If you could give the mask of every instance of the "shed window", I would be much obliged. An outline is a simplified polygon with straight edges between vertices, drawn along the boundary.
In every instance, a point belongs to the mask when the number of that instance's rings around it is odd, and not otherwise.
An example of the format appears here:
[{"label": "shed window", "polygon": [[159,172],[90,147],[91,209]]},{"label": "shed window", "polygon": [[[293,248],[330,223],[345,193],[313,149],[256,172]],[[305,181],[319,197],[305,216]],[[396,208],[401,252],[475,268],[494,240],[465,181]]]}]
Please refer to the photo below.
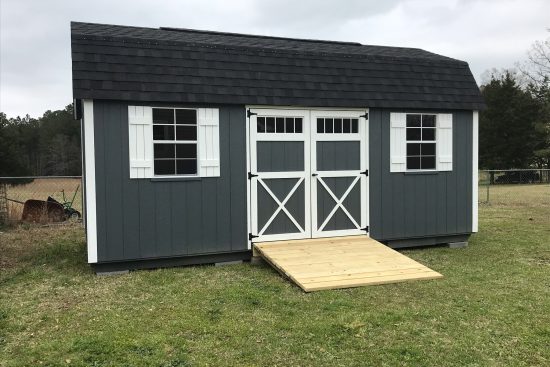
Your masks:
[{"label": "shed window", "polygon": [[197,111],[193,109],[167,108],[152,108],[153,122],[153,139],[154,175],[197,175]]},{"label": "shed window", "polygon": [[432,114],[407,114],[406,119],[406,166],[407,170],[436,170],[436,115]]},{"label": "shed window", "polygon": [[358,133],[358,119],[354,118],[317,118],[317,133],[322,134],[339,134],[354,133]]},{"label": "shed window", "polygon": [[286,134],[302,133],[303,127],[303,122],[301,117],[257,117],[257,133],[288,133]]}]

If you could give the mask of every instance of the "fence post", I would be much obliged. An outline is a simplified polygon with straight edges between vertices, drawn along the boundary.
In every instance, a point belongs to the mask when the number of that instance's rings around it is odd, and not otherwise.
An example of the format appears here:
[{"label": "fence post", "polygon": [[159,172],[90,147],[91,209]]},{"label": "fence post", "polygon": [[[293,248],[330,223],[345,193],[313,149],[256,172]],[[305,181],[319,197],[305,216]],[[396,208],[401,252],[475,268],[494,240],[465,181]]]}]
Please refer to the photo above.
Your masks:
[{"label": "fence post", "polygon": [[7,195],[7,184],[3,182],[0,182],[0,225],[7,224],[8,220],[8,214]]},{"label": "fence post", "polygon": [[487,183],[486,192],[486,203],[489,203],[489,199],[490,183],[491,185],[490,179]]}]

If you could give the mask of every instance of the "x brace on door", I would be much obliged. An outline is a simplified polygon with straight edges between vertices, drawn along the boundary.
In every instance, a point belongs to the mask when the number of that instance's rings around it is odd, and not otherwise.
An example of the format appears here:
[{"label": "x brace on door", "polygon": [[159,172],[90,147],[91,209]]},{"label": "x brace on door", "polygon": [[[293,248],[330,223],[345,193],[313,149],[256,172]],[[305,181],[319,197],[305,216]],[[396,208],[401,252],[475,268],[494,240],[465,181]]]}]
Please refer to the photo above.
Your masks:
[{"label": "x brace on door", "polygon": [[357,229],[360,229],[360,226],[353,217],[348,211],[343,204],[344,201],[359,180],[361,176],[356,176],[350,185],[344,193],[340,199],[338,199],[331,189],[328,186],[320,176],[317,176],[317,179],[332,198],[336,204],[318,230],[321,232],[339,208],[343,211]]},{"label": "x brace on door", "polygon": [[260,231],[258,235],[262,235],[273,221],[281,210],[282,210],[297,228],[300,232],[304,232],[304,230],[287,209],[285,206],[288,201],[292,196],[300,185],[304,180],[304,177],[298,179],[298,182],[296,183],[282,202],[279,200],[264,182],[262,179],[258,178],[258,181],[266,191],[272,198],[278,206],[278,207]]}]

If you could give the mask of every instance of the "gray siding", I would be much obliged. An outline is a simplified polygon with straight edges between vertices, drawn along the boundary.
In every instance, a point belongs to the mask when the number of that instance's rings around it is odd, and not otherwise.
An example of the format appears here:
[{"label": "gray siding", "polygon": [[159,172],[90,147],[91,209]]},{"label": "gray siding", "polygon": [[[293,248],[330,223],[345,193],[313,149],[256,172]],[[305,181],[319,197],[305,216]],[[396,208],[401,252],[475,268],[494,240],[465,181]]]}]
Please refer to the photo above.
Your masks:
[{"label": "gray siding", "polygon": [[101,262],[240,251],[247,250],[245,111],[243,106],[220,107],[220,145],[221,177],[208,178],[176,179],[169,181],[156,181],[149,179],[129,179],[128,144],[128,103],[96,100],[94,106],[96,154],[96,174],[98,237],[98,261]]},{"label": "gray siding", "polygon": [[472,222],[472,111],[453,111],[453,170],[449,172],[423,173],[390,173],[390,110],[382,109],[370,109],[369,118],[369,164],[370,233],[372,237],[378,240],[386,240],[471,233]]}]

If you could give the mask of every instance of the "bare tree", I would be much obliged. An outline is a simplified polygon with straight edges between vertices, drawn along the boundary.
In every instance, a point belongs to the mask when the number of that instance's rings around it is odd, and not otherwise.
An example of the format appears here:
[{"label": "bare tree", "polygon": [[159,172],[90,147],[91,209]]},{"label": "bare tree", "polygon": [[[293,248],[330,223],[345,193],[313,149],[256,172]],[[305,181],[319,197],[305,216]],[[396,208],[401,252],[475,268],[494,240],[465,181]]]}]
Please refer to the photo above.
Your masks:
[{"label": "bare tree", "polygon": [[[517,64],[517,67],[525,77],[529,83],[534,85],[538,89],[550,87],[550,36],[546,40],[540,41],[536,41],[531,47],[527,54],[527,61]],[[547,31],[550,32],[550,27]]]}]

